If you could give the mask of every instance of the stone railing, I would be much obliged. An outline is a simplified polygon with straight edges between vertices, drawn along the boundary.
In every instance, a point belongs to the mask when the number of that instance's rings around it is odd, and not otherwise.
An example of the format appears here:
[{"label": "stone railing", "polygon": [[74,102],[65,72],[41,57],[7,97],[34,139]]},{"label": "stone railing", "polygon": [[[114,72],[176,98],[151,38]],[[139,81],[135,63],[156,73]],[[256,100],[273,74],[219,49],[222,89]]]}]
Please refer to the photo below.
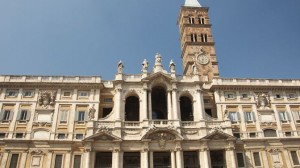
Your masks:
[{"label": "stone railing", "polygon": [[125,81],[133,81],[131,82],[141,81],[142,77],[142,75],[141,74],[135,75],[137,74],[133,75],[128,75],[130,74],[126,75],[123,76]]},{"label": "stone railing", "polygon": [[130,121],[125,121],[127,122],[123,122],[123,127],[140,127],[140,122],[136,121],[138,122]]},{"label": "stone railing", "polygon": [[98,127],[106,127],[113,128],[115,126],[115,122],[113,121],[98,121],[97,124]]},{"label": "stone railing", "polygon": [[0,82],[35,82],[42,83],[40,82],[54,83],[58,83],[56,82],[63,83],[101,83],[101,77],[91,76],[85,76],[87,77],[81,76],[12,76],[6,75],[8,76],[0,76]]},{"label": "stone railing", "polygon": [[213,79],[212,84],[213,85],[250,85],[275,86],[294,86],[296,85],[300,86],[300,80],[292,79],[277,79],[279,80],[273,79],[247,79],[239,78],[241,79],[235,78],[226,78],[222,79]]}]

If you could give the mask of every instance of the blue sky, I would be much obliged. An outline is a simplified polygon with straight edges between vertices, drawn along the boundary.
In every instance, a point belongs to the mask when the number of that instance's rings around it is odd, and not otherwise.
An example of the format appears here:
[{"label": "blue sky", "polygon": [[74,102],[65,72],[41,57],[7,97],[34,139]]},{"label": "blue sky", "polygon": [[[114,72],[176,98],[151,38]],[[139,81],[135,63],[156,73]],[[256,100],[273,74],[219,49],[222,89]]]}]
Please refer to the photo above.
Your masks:
[{"label": "blue sky", "polygon": [[[113,79],[116,72],[117,61],[122,60],[125,66],[124,73],[133,74],[140,73],[142,62],[144,58],[148,59],[152,70],[155,55],[156,51],[162,54],[165,69],[168,69],[168,63],[172,58],[175,62],[178,75],[182,73],[182,65],[180,57],[179,38],[179,32],[177,22],[180,7],[185,0],[52,0],[28,0],[24,1],[12,0],[0,0],[0,55],[1,61],[0,74],[24,75],[82,75],[101,76],[106,80]],[[209,13],[211,22],[213,26],[213,36],[216,43],[216,51],[219,62],[220,73],[222,77],[257,78],[300,78],[300,0],[201,0],[201,5],[210,7]]]}]

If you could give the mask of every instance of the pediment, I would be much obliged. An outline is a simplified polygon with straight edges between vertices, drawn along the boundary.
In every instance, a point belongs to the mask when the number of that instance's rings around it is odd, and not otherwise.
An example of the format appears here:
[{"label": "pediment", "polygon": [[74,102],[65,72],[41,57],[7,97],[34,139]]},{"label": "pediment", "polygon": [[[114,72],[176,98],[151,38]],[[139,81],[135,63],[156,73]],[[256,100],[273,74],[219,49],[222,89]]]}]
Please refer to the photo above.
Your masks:
[{"label": "pediment", "polygon": [[162,72],[159,72],[151,74],[150,75],[142,79],[142,81],[151,81],[149,82],[156,80],[161,80],[167,82],[165,81],[169,82],[173,80],[175,80],[175,78],[174,78],[169,75]]},{"label": "pediment", "polygon": [[166,129],[162,128],[157,128],[154,130],[149,130],[142,138],[142,139],[159,140],[167,140],[165,141],[172,140],[183,140],[183,137],[175,130]]},{"label": "pediment", "polygon": [[237,138],[233,136],[226,133],[225,132],[216,130],[217,131],[215,131],[200,139],[201,140],[234,140]]},{"label": "pediment", "polygon": [[110,133],[103,132],[99,132],[84,139],[84,141],[121,141],[122,139]]}]

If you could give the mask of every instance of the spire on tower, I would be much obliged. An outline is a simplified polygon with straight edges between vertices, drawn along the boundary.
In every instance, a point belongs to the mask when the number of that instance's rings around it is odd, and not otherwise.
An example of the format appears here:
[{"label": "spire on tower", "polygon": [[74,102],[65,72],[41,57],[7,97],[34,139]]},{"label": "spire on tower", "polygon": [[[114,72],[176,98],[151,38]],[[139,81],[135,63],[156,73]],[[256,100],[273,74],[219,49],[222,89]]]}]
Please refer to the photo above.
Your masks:
[{"label": "spire on tower", "polygon": [[185,2],[184,6],[193,7],[202,7],[198,1],[199,0],[185,0]]}]

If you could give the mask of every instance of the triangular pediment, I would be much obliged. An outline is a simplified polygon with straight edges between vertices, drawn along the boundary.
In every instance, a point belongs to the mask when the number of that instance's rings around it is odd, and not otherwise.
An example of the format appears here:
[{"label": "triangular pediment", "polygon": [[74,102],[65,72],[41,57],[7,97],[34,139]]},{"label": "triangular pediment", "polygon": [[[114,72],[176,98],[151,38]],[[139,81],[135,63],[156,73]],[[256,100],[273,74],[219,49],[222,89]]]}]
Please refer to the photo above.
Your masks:
[{"label": "triangular pediment", "polygon": [[225,132],[216,130],[217,131],[214,131],[206,136],[200,139],[201,140],[234,140],[237,138],[233,136],[226,133]]},{"label": "triangular pediment", "polygon": [[174,78],[169,75],[162,72],[156,72],[158,73],[153,73],[146,77],[141,80],[145,81],[147,81],[160,80],[158,79],[170,82],[171,81],[176,79]]},{"label": "triangular pediment", "polygon": [[84,139],[84,141],[121,141],[122,139],[110,133],[103,132],[99,132]]}]

